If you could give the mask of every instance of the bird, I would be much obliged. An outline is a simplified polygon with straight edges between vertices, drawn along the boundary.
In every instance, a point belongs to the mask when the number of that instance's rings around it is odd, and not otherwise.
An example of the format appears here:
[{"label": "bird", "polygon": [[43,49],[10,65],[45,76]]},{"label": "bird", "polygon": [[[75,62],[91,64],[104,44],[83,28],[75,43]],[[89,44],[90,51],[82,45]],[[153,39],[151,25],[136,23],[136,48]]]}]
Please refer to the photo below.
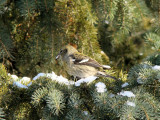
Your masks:
[{"label": "bird", "polygon": [[86,55],[83,54],[79,52],[78,51],[75,47],[69,44],[68,44],[63,47],[62,48],[56,57],[56,60],[61,59],[64,67],[69,75],[74,77],[75,78],[80,78],[78,79],[85,78],[86,78],[90,76],[105,77],[111,78],[115,80],[117,80],[118,79],[105,73],[104,70],[108,68],[108,66],[102,65],[95,60]]}]

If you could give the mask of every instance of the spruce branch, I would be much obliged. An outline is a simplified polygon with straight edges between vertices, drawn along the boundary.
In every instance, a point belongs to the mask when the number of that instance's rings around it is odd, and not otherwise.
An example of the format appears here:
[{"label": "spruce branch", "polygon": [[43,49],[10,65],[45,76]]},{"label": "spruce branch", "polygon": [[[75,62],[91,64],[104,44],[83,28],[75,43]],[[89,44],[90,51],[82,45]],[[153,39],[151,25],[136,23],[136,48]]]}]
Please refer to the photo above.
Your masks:
[{"label": "spruce branch", "polygon": [[8,51],[6,47],[3,43],[1,39],[1,36],[0,38],[0,42],[3,48],[7,54],[8,58],[11,58],[10,52]]},{"label": "spruce branch", "polygon": [[54,89],[56,90],[53,90],[49,91],[48,95],[46,100],[48,108],[50,109],[53,114],[58,115],[61,113],[63,113],[63,109],[65,108],[64,99],[63,93],[61,91]]},{"label": "spruce branch", "polygon": [[40,105],[40,103],[44,102],[46,96],[48,92],[48,90],[44,87],[37,89],[32,96],[32,104],[36,106],[39,105]]},{"label": "spruce branch", "polygon": [[5,114],[2,108],[0,108],[0,120],[6,120],[4,119],[5,115]]}]

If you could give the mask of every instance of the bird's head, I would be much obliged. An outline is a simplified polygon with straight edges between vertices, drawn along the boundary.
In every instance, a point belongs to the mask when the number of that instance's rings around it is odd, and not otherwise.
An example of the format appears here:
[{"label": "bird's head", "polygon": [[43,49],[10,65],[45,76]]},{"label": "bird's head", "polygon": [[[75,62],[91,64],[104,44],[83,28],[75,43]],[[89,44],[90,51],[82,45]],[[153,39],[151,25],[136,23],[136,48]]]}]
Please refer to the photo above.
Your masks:
[{"label": "bird's head", "polygon": [[61,56],[63,58],[72,54],[76,52],[78,52],[76,48],[71,45],[67,44],[69,45],[65,45],[64,48],[63,46],[59,53],[56,57],[56,60],[60,58]]}]

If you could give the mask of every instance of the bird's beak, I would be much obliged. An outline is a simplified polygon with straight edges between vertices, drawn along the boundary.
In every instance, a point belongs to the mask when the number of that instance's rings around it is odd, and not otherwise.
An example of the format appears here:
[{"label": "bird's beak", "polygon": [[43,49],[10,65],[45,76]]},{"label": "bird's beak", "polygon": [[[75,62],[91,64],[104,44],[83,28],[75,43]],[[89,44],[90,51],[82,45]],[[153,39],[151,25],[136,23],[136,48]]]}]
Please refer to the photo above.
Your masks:
[{"label": "bird's beak", "polygon": [[60,53],[56,56],[56,60],[59,59],[59,58],[61,54]]}]

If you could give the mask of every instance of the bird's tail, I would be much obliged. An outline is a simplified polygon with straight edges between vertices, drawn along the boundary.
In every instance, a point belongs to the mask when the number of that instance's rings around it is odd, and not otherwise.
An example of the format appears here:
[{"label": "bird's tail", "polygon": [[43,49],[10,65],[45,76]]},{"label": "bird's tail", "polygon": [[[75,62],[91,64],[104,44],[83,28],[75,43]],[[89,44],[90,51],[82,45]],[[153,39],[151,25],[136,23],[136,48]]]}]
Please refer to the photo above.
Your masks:
[{"label": "bird's tail", "polygon": [[115,80],[119,80],[118,79],[105,73],[103,72],[98,71],[97,75],[103,77],[107,77]]}]

